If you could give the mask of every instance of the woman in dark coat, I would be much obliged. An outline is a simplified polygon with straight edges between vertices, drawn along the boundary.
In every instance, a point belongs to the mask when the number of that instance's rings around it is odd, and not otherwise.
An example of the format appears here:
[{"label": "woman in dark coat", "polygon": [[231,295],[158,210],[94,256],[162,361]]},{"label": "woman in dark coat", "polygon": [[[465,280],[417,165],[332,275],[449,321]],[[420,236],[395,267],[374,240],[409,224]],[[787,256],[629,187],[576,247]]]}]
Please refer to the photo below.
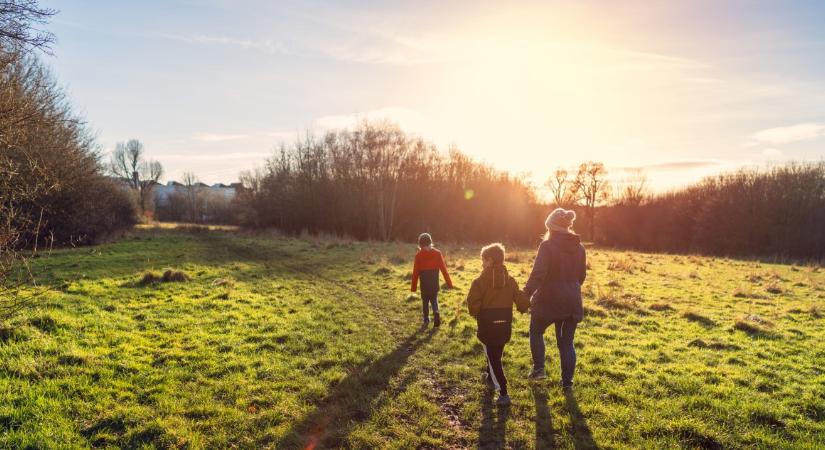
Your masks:
[{"label": "woman in dark coat", "polygon": [[531,319],[529,333],[531,350],[533,361],[533,369],[530,375],[531,379],[546,379],[544,367],[545,359],[544,331],[553,323],[555,330],[556,340],[560,355],[561,375],[561,386],[566,389],[572,387],[576,360],[574,341],[576,327],[583,317],[581,287],[586,275],[586,254],[579,237],[571,229],[576,216],[574,211],[557,208],[548,217],[545,224],[548,231],[544,240],[539,247],[532,271],[523,291],[530,297],[531,309]]}]

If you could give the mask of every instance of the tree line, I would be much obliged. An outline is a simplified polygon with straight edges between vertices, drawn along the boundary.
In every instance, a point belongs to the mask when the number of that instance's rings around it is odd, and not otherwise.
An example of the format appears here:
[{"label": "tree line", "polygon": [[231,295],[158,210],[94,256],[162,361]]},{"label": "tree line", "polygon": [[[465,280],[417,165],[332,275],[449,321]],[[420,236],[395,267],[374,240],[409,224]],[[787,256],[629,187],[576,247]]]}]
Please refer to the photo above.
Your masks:
[{"label": "tree line", "polygon": [[773,256],[800,259],[822,259],[825,255],[825,162],[791,163],[766,169],[744,169],[707,178],[696,184],[677,191],[648,197],[637,203],[618,201],[600,210],[597,241],[612,246],[652,251],[687,252],[731,256]]},{"label": "tree line", "polygon": [[395,123],[362,121],[352,130],[329,131],[320,136],[310,134],[291,145],[283,145],[263,168],[243,174],[241,180],[244,187],[238,194],[238,200],[243,207],[243,222],[255,226],[272,226],[291,233],[306,231],[347,235],[360,239],[397,240],[410,241],[423,231],[431,232],[437,240],[476,241],[504,240],[523,243],[534,242],[542,231],[544,207],[540,205],[531,186],[524,180],[475,161],[453,147],[444,155],[434,145],[418,137],[405,134]]},{"label": "tree line", "polygon": [[677,191],[650,195],[644,173],[636,170],[623,180],[609,180],[607,168],[600,162],[586,161],[573,170],[557,169],[546,183],[550,202],[542,202],[531,183],[475,161],[454,147],[442,154],[434,145],[418,137],[408,135],[391,122],[362,122],[355,129],[329,131],[320,136],[310,134],[296,143],[281,146],[263,168],[244,173],[236,204],[243,224],[259,227],[275,227],[291,234],[300,232],[344,234],[360,239],[412,241],[422,230],[434,233],[439,239],[472,242],[501,240],[521,244],[534,244],[542,233],[544,216],[557,205],[579,212],[576,228],[585,239],[602,245],[650,251],[687,252],[735,256],[783,256],[791,258],[820,259],[825,255],[825,163],[794,163],[766,169],[749,168],[708,178]]}]

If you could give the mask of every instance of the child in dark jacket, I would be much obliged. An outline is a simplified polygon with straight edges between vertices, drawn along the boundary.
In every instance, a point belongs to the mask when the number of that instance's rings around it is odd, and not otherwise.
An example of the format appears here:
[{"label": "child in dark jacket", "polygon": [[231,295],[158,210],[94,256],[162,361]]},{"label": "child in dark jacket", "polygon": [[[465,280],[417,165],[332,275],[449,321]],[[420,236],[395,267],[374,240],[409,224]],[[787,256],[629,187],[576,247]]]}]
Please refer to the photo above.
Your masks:
[{"label": "child in dark jacket", "polygon": [[509,275],[504,265],[505,249],[501,244],[496,243],[484,247],[481,252],[483,268],[482,273],[473,282],[467,297],[467,302],[470,315],[477,319],[477,337],[482,343],[488,362],[484,379],[494,388],[499,390],[500,395],[496,404],[503,407],[510,404],[507,388],[507,381],[503,371],[502,360],[504,346],[510,339],[514,304],[521,313],[528,312],[529,300],[519,288],[514,278]]},{"label": "child in dark jacket", "polygon": [[429,306],[432,306],[434,322],[434,327],[441,326],[438,301],[439,283],[439,271],[443,274],[447,287],[451,289],[453,285],[441,252],[433,247],[432,237],[427,233],[422,233],[418,238],[419,249],[415,257],[411,285],[411,291],[416,292],[419,278],[421,282],[421,290],[423,321],[424,326],[429,325]]}]

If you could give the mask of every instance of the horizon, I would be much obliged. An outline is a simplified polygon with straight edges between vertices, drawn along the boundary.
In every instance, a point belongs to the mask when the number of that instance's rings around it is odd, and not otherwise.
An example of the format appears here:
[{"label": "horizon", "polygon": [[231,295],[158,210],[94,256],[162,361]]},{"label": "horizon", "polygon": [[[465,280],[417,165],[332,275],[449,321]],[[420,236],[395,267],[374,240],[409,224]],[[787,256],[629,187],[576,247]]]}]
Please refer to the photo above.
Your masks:
[{"label": "horizon", "polygon": [[193,172],[206,184],[235,182],[240,172],[261,166],[280,143],[290,143],[306,133],[350,127],[359,119],[390,119],[407,132],[434,142],[443,152],[452,144],[478,161],[529,179],[538,186],[558,167],[568,168],[588,159],[604,162],[614,180],[624,178],[630,168],[644,168],[654,192],[672,190],[717,173],[784,162],[823,160],[825,137],[825,61],[811,57],[825,52],[825,34],[818,25],[825,19],[825,5],[807,1],[764,5],[750,0],[720,4],[708,2],[606,5],[593,2],[528,3],[504,7],[489,2],[446,6],[435,2],[386,5],[377,2],[311,3],[154,2],[129,3],[54,1],[43,3],[60,11],[46,28],[58,36],[52,55],[43,58],[97,135],[102,151],[110,153],[116,142],[135,138],[145,143],[147,156],[164,164],[164,181],[180,179],[183,172]]}]

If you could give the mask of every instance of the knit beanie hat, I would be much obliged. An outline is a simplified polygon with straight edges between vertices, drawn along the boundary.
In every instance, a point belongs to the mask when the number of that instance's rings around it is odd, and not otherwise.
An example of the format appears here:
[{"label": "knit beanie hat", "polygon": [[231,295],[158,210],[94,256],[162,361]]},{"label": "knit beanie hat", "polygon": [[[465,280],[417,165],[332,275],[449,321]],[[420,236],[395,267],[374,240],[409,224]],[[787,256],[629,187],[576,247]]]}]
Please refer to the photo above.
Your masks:
[{"label": "knit beanie hat", "polygon": [[562,208],[557,208],[549,214],[544,224],[549,231],[566,232],[570,232],[570,230],[576,217],[575,211],[571,210],[566,210]]}]

